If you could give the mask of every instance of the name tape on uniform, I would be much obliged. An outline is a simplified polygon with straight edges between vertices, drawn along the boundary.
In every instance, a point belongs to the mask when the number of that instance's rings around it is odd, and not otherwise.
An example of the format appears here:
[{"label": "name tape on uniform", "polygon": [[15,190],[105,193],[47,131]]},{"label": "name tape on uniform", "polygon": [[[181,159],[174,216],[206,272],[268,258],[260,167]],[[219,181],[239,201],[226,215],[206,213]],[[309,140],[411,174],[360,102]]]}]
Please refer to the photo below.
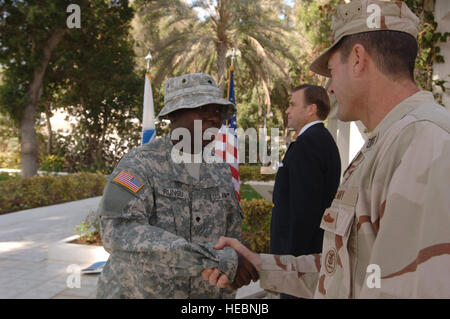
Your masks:
[{"label": "name tape on uniform", "polygon": [[231,197],[231,193],[229,192],[214,192],[212,193],[211,194],[211,198],[213,201],[220,200],[230,199]]},{"label": "name tape on uniform", "polygon": [[188,199],[189,197],[189,195],[187,191],[179,190],[181,189],[171,188],[159,188],[158,191],[159,194],[163,196],[168,197],[180,199]]},{"label": "name tape on uniform", "polygon": [[341,202],[347,205],[353,206],[354,207],[356,205],[358,197],[358,189],[354,187],[351,187],[347,188],[339,188],[337,192],[336,193],[334,200],[338,202]]}]

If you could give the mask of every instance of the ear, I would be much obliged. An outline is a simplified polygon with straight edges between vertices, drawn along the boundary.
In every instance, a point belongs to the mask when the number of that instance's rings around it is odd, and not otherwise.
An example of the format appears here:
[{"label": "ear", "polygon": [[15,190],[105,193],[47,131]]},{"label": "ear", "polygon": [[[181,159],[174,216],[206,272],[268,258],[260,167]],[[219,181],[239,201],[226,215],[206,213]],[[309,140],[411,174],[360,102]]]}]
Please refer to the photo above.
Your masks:
[{"label": "ear", "polygon": [[169,126],[171,130],[172,130],[178,127],[177,118],[177,116],[175,114],[171,113],[167,115],[167,119],[170,121],[170,125]]},{"label": "ear", "polygon": [[352,49],[351,54],[349,59],[351,70],[352,73],[356,76],[360,76],[363,72],[367,70],[368,64],[369,55],[367,50],[360,44],[355,44]]},{"label": "ear", "polygon": [[317,105],[315,104],[310,104],[308,107],[308,115],[311,116],[316,116],[317,114]]}]

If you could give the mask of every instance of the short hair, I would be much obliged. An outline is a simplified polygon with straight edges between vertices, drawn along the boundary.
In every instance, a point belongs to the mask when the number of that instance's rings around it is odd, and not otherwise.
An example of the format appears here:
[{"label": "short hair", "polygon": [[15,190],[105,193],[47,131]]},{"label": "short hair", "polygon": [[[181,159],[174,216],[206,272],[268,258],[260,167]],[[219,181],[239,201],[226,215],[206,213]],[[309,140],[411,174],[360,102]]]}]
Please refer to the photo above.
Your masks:
[{"label": "short hair", "polygon": [[300,90],[304,90],[304,101],[305,105],[316,104],[317,108],[317,112],[316,113],[320,120],[325,120],[330,112],[330,100],[328,95],[326,91],[323,87],[309,84],[304,84],[294,88],[292,91],[293,93]]},{"label": "short hair", "polygon": [[415,62],[418,52],[418,45],[416,39],[411,35],[404,32],[389,30],[382,30],[378,31],[366,32],[346,36],[338,42],[331,52],[339,51],[341,54],[341,63],[347,63],[351,51],[356,44],[361,44],[368,52],[380,72],[391,78],[410,78],[414,83],[414,72]]}]

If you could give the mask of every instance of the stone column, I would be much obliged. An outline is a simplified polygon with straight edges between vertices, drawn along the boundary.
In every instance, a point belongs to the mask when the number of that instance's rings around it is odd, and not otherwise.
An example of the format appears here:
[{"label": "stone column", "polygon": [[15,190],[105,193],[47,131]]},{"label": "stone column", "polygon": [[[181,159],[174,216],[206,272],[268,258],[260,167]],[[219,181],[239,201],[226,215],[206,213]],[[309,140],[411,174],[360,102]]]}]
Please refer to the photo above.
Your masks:
[{"label": "stone column", "polygon": [[366,136],[364,132],[365,128],[363,124],[359,121],[355,122],[342,122],[337,117],[337,102],[333,96],[330,96],[331,106],[331,110],[328,119],[328,129],[335,140],[339,150],[341,161],[341,172],[343,174],[348,165],[358,152],[365,142]]},{"label": "stone column", "polygon": [[[443,96],[443,102],[446,108],[450,111],[450,38],[448,38],[447,42],[437,44],[441,49],[441,55],[444,56],[445,63],[435,63],[433,66],[433,80],[442,80],[449,81],[445,85],[447,89]],[[441,33],[450,32],[450,0],[436,0],[434,10],[435,21],[439,24],[436,31]],[[436,87],[436,92],[442,93],[442,88]]]}]

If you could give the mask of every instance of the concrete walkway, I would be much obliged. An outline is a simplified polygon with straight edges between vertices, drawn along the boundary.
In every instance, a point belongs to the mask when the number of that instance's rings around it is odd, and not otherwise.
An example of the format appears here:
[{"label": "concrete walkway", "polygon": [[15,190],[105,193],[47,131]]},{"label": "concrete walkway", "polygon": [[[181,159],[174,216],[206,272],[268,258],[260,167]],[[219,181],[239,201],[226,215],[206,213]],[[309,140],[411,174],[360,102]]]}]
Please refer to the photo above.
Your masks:
[{"label": "concrete walkway", "polygon": [[[51,260],[47,259],[49,245],[74,234],[73,228],[78,225],[91,211],[96,211],[101,197],[97,197],[83,200],[0,215],[0,298],[95,298],[97,276],[81,276],[81,288],[68,288],[66,282],[71,273],[67,273],[67,267],[73,263]],[[79,264],[82,269],[90,264]]]},{"label": "concrete walkway", "polygon": [[[26,299],[31,298],[44,299],[53,298],[57,299],[62,298],[66,299],[75,298],[95,298],[98,275],[81,275],[80,288],[69,288],[68,281],[74,283],[69,279],[72,275],[68,267],[74,263],[48,259],[48,246],[74,234],[73,228],[78,225],[91,212],[96,210],[100,201],[101,196],[83,200],[0,215],[0,299],[13,298]],[[237,291],[237,298],[244,298],[250,296],[254,298],[265,298],[258,282],[242,288]],[[97,261],[93,261],[86,264],[78,264],[82,269]]]},{"label": "concrete walkway", "polygon": [[261,182],[255,181],[251,181],[249,182],[244,183],[248,185],[249,185],[265,199],[272,202],[272,198],[274,185],[274,181]]}]

